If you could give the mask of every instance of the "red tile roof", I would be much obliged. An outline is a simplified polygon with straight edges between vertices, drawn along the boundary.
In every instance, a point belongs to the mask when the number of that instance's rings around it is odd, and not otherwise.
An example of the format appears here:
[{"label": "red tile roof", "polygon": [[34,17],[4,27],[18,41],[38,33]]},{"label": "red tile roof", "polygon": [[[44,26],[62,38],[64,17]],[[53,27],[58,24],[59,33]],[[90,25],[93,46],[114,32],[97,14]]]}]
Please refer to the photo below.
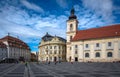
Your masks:
[{"label": "red tile roof", "polygon": [[75,37],[70,41],[75,41],[84,40],[91,39],[104,38],[113,37],[120,36],[120,24],[118,24],[116,25],[106,26],[98,28],[94,28],[90,29],[77,31]]},{"label": "red tile roof", "polygon": [[1,41],[7,41],[9,45],[9,46],[14,47],[27,49],[30,49],[28,45],[19,39],[11,36],[6,36],[2,38]]}]

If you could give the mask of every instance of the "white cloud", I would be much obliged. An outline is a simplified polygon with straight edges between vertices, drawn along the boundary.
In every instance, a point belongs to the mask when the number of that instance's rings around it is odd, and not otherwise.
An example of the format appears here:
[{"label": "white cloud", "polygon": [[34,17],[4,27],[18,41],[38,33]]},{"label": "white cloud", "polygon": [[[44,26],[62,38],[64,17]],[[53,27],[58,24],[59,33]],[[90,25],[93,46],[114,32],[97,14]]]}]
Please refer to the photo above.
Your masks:
[{"label": "white cloud", "polygon": [[101,26],[110,25],[114,23],[115,22],[114,19],[113,10],[114,10],[113,8],[114,6],[112,1],[110,0],[82,0],[82,7],[79,6],[81,5],[74,5],[75,11],[76,9],[76,14],[78,18],[79,22],[79,29],[81,29],[81,28],[85,29]]},{"label": "white cloud", "polygon": [[98,15],[101,15],[103,18],[111,23],[113,19],[112,17],[113,5],[111,0],[96,0],[98,1],[94,0],[83,0],[83,6],[93,11]]},{"label": "white cloud", "polygon": [[29,2],[26,0],[20,0],[22,4],[28,8],[29,9],[30,9],[43,13],[45,11],[39,6]]},{"label": "white cloud", "polygon": [[61,7],[63,8],[67,8],[68,6],[66,0],[56,0],[57,4]]},{"label": "white cloud", "polygon": [[[56,17],[55,15],[51,15],[44,17],[44,18],[39,15],[34,15],[30,16],[26,10],[23,10],[17,7],[12,6],[8,5],[5,6],[1,8],[0,9],[1,10],[0,15],[0,38],[1,38],[6,35],[7,35],[8,32],[12,35],[16,37],[16,36],[20,36],[18,37],[28,43],[33,43],[35,44],[40,42],[40,38],[45,35],[46,32],[48,32],[53,35],[57,35],[65,38],[65,34],[66,21],[67,17],[63,15]],[[37,40],[32,40],[35,39]]]}]

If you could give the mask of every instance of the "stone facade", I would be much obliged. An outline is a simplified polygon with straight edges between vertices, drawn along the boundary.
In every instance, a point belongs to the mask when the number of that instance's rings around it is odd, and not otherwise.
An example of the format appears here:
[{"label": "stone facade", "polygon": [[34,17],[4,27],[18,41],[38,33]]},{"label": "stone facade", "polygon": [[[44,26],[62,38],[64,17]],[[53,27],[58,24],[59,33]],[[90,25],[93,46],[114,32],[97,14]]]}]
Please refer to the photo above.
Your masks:
[{"label": "stone facade", "polygon": [[44,37],[42,37],[41,43],[39,45],[39,53],[38,60],[41,61],[52,61],[50,62],[59,61],[66,61],[66,40],[60,37],[56,36],[52,36],[47,33]]}]

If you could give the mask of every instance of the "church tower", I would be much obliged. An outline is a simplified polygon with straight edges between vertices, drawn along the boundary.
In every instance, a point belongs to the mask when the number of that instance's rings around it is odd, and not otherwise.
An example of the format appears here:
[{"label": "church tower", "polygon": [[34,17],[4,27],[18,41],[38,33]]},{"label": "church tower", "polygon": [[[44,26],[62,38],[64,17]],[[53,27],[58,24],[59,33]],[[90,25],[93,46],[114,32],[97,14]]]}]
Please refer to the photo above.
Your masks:
[{"label": "church tower", "polygon": [[72,61],[70,60],[71,58],[70,59],[71,55],[71,41],[72,39],[75,35],[77,31],[78,26],[78,22],[77,17],[75,14],[75,11],[73,7],[70,12],[70,15],[68,20],[67,21],[67,29],[66,33],[67,37],[67,57],[66,55],[67,61]]}]

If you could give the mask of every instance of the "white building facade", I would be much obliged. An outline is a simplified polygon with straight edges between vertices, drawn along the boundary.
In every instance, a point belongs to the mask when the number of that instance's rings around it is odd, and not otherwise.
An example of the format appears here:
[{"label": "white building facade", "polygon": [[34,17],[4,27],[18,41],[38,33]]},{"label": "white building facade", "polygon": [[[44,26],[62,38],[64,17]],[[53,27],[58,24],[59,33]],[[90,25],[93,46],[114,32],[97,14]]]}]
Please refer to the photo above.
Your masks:
[{"label": "white building facade", "polygon": [[46,35],[42,37],[42,39],[39,45],[39,53],[38,60],[41,61],[52,61],[50,62],[59,61],[66,61],[66,40],[60,37],[56,36],[52,36],[47,33],[46,34]]}]

